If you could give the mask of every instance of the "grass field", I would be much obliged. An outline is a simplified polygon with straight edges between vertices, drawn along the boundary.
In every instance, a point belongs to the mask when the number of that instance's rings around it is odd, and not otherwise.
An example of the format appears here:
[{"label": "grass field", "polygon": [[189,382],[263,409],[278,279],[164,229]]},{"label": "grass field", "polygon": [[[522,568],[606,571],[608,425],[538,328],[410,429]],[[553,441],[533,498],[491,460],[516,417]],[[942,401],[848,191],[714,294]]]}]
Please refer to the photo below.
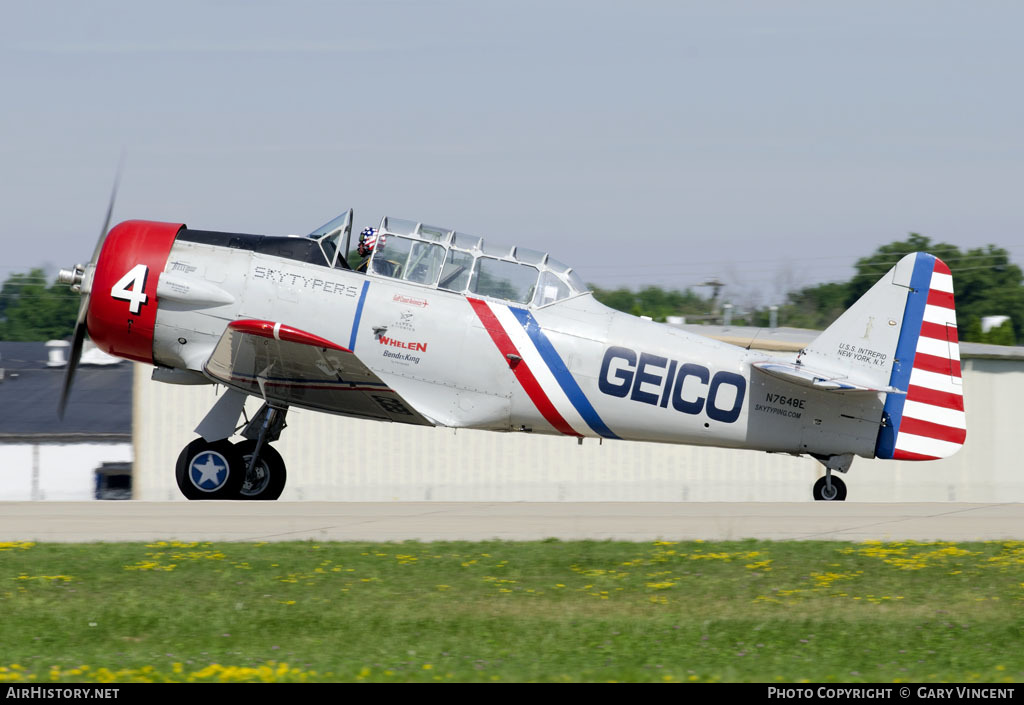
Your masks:
[{"label": "grass field", "polygon": [[166,681],[623,681],[888,682],[896,681],[1017,682],[1024,680],[1024,542],[953,543],[723,542],[639,543],[546,541],[525,543],[176,543],[91,545],[0,543],[0,682]]}]

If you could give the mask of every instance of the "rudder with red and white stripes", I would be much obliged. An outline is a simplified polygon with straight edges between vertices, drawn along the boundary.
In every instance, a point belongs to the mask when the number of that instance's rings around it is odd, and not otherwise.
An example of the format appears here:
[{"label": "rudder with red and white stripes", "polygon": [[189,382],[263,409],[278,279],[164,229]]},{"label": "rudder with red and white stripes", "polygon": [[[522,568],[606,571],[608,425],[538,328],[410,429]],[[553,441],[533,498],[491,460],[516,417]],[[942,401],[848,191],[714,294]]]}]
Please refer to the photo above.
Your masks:
[{"label": "rudder with red and white stripes", "polygon": [[949,457],[963,446],[966,434],[961,368],[951,272],[945,263],[930,254],[915,253],[911,280],[890,379],[890,386],[900,390],[906,390],[906,394],[888,393],[885,403],[882,424],[876,445],[876,457],[909,460],[929,460]]}]

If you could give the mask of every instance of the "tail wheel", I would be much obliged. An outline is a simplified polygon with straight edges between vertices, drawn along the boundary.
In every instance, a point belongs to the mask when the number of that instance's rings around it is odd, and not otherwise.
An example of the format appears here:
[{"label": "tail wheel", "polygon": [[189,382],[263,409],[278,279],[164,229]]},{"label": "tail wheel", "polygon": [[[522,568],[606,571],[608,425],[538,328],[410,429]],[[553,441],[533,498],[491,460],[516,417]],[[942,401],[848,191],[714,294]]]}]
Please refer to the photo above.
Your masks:
[{"label": "tail wheel", "polygon": [[247,440],[234,445],[235,450],[240,454],[243,462],[242,471],[245,475],[239,494],[239,498],[247,500],[276,500],[281,495],[286,483],[286,473],[285,464],[280,454],[269,444],[265,443],[260,451],[259,459],[250,474],[248,467],[257,444],[257,440]]},{"label": "tail wheel", "polygon": [[813,496],[815,500],[824,501],[846,501],[847,489],[845,483],[838,477],[834,475],[831,478],[831,490],[828,485],[826,476],[821,477],[814,483],[813,490]]},{"label": "tail wheel", "polygon": [[186,498],[192,500],[221,499],[236,499],[244,480],[245,469],[242,458],[235,446],[226,440],[217,441],[210,443],[200,437],[185,447],[179,455],[176,465],[176,478],[179,489]]}]

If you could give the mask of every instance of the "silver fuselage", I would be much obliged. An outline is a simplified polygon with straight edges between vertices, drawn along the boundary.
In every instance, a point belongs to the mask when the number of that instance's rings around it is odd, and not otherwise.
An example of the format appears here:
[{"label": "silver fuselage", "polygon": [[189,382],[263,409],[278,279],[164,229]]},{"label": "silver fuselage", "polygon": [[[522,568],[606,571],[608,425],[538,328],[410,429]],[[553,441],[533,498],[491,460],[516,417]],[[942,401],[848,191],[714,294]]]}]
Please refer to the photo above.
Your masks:
[{"label": "silver fuselage", "polygon": [[584,292],[544,306],[521,304],[265,254],[259,252],[178,239],[173,245],[161,278],[152,357],[157,365],[200,372],[229,322],[243,318],[281,322],[346,347],[423,416],[440,426],[757,449],[777,452],[874,455],[884,395],[847,396],[798,386],[754,370],[751,363],[768,360],[792,361],[795,356],[745,349],[609,309]]}]

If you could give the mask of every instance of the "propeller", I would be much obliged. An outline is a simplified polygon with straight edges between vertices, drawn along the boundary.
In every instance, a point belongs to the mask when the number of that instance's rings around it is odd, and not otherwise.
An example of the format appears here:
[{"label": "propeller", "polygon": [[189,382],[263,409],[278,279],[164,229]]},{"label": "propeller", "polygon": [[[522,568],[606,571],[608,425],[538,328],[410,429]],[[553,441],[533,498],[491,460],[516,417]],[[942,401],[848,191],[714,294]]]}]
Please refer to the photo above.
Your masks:
[{"label": "propeller", "polygon": [[87,320],[92,280],[101,250],[108,234],[108,230],[116,199],[123,161],[123,156],[117,170],[104,222],[91,259],[88,265],[84,266],[76,264],[72,270],[60,270],[57,282],[70,285],[73,291],[80,291],[82,296],[73,336],[71,348],[58,407],[58,417],[63,419],[69,394],[81,355],[87,330]]}]

